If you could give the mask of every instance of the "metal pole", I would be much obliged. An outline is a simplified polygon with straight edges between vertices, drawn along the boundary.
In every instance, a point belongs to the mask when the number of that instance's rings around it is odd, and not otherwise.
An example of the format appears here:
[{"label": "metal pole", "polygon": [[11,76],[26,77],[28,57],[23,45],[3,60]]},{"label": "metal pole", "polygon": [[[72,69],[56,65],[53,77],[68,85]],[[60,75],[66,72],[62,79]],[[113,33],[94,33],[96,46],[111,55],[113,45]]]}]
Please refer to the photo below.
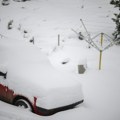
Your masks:
[{"label": "metal pole", "polygon": [[93,44],[97,50],[98,49],[99,49],[95,43],[93,42],[89,33],[82,19],[80,19],[81,22],[89,38],[88,39],[89,46],[88,46],[89,48],[91,44]]},{"label": "metal pole", "polygon": [[[84,27],[88,35],[89,35],[89,32],[88,31],[85,25],[86,24],[84,24],[82,19],[80,19],[80,20]],[[89,37],[90,37],[91,36],[89,36]]]},{"label": "metal pole", "polygon": [[[102,50],[100,50],[100,54],[99,63],[99,70],[101,70],[102,57]],[[100,43],[101,41],[101,48],[103,44],[103,33],[101,33],[101,38]]]},{"label": "metal pole", "polygon": [[58,46],[60,46],[60,35],[58,33]]},{"label": "metal pole", "polygon": [[99,70],[101,70],[101,66],[102,60],[102,50],[100,50],[100,54],[99,63]]},{"label": "metal pole", "polygon": [[88,43],[88,48],[90,48],[91,38],[89,33],[82,19],[80,19],[80,20],[82,24],[85,29],[86,33],[87,33],[89,38],[88,37],[89,45]]},{"label": "metal pole", "polygon": [[101,48],[103,44],[103,34],[105,33],[101,33]]}]

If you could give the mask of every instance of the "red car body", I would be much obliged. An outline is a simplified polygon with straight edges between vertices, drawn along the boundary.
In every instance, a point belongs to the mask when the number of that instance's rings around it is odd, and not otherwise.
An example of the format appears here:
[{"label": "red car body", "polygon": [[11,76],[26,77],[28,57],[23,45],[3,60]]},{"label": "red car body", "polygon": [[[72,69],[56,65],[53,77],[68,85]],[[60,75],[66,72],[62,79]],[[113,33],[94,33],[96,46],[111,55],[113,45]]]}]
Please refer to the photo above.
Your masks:
[{"label": "red car body", "polygon": [[[29,103],[32,109],[32,113],[33,112],[39,115],[45,115],[43,116],[51,115],[55,113],[60,111],[69,109],[73,108],[77,105],[83,102],[83,100],[77,102],[70,105],[64,106],[57,108],[47,110],[49,109],[46,109],[38,107],[37,107],[36,103],[37,99],[35,96],[33,102],[31,101],[25,96],[14,93],[14,91],[9,89],[8,87],[3,85],[0,83],[0,98],[1,100],[11,104],[15,105],[15,102],[19,99],[23,99]],[[0,78],[1,80],[1,76]]]}]

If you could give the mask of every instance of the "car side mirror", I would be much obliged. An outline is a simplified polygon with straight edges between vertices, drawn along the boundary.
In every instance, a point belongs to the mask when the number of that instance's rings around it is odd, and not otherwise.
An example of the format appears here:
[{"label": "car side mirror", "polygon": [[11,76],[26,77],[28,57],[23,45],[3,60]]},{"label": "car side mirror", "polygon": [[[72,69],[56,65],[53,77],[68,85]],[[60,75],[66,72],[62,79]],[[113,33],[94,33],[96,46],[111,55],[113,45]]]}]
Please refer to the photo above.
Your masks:
[{"label": "car side mirror", "polygon": [[0,71],[0,76],[3,76],[5,80],[7,77],[7,73],[8,72],[4,73]]}]

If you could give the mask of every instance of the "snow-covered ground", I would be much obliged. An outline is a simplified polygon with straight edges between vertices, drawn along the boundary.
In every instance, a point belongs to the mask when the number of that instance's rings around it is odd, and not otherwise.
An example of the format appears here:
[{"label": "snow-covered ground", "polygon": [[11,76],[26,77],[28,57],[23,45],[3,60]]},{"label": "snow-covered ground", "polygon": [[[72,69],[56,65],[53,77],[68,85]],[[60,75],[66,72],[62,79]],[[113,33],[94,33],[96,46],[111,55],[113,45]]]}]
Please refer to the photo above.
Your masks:
[{"label": "snow-covered ground", "polygon": [[[120,79],[119,81],[120,73],[119,75],[120,67],[119,69],[120,63],[120,53],[119,55],[120,47],[118,46],[114,46],[110,48],[103,52],[102,65],[102,69],[98,70],[99,57],[99,53],[95,48],[87,49],[88,44],[84,41],[80,41],[75,34],[71,29],[72,28],[78,32],[82,32],[85,36],[86,35],[85,31],[80,21],[82,18],[91,36],[95,36],[99,33],[103,32],[107,34],[112,37],[111,35],[114,30],[115,26],[112,20],[113,14],[116,10],[114,7],[109,4],[110,0],[103,0],[105,1],[97,0],[33,0],[25,2],[15,2],[11,0],[9,6],[4,6],[0,5],[0,39],[4,38],[24,40],[28,41],[34,38],[35,42],[35,45],[41,49],[47,55],[53,66],[57,69],[71,73],[71,72],[79,76],[80,82],[81,82],[85,100],[84,103],[73,109],[57,113],[51,116],[47,117],[39,116],[24,110],[17,108],[13,106],[0,101],[0,120],[27,120],[25,119],[34,120],[82,120],[120,120],[120,97],[119,93],[120,89]],[[77,64],[86,64],[87,69],[84,74],[77,74]],[[13,21],[12,26],[11,24],[12,29],[8,30],[8,24],[12,19]],[[60,45],[61,46],[57,47],[58,38],[58,34],[60,34]],[[100,36],[94,40],[99,41],[100,40]],[[62,62],[66,62],[66,64],[62,64]]]}]

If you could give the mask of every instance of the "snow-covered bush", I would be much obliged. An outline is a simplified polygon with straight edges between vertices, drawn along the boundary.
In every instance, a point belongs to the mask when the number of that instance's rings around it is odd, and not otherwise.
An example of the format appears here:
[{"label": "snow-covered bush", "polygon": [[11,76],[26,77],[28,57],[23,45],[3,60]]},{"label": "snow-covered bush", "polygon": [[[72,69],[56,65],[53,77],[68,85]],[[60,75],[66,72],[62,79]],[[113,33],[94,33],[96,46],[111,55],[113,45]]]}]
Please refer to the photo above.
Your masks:
[{"label": "snow-covered bush", "polygon": [[[116,41],[119,41],[120,39],[120,13],[116,13],[114,14],[115,16],[116,17],[111,19],[115,22],[116,26],[115,30],[113,34],[114,37]],[[111,0],[110,4],[115,6],[116,7],[120,10],[120,0]],[[117,43],[120,44],[120,42]]]}]

